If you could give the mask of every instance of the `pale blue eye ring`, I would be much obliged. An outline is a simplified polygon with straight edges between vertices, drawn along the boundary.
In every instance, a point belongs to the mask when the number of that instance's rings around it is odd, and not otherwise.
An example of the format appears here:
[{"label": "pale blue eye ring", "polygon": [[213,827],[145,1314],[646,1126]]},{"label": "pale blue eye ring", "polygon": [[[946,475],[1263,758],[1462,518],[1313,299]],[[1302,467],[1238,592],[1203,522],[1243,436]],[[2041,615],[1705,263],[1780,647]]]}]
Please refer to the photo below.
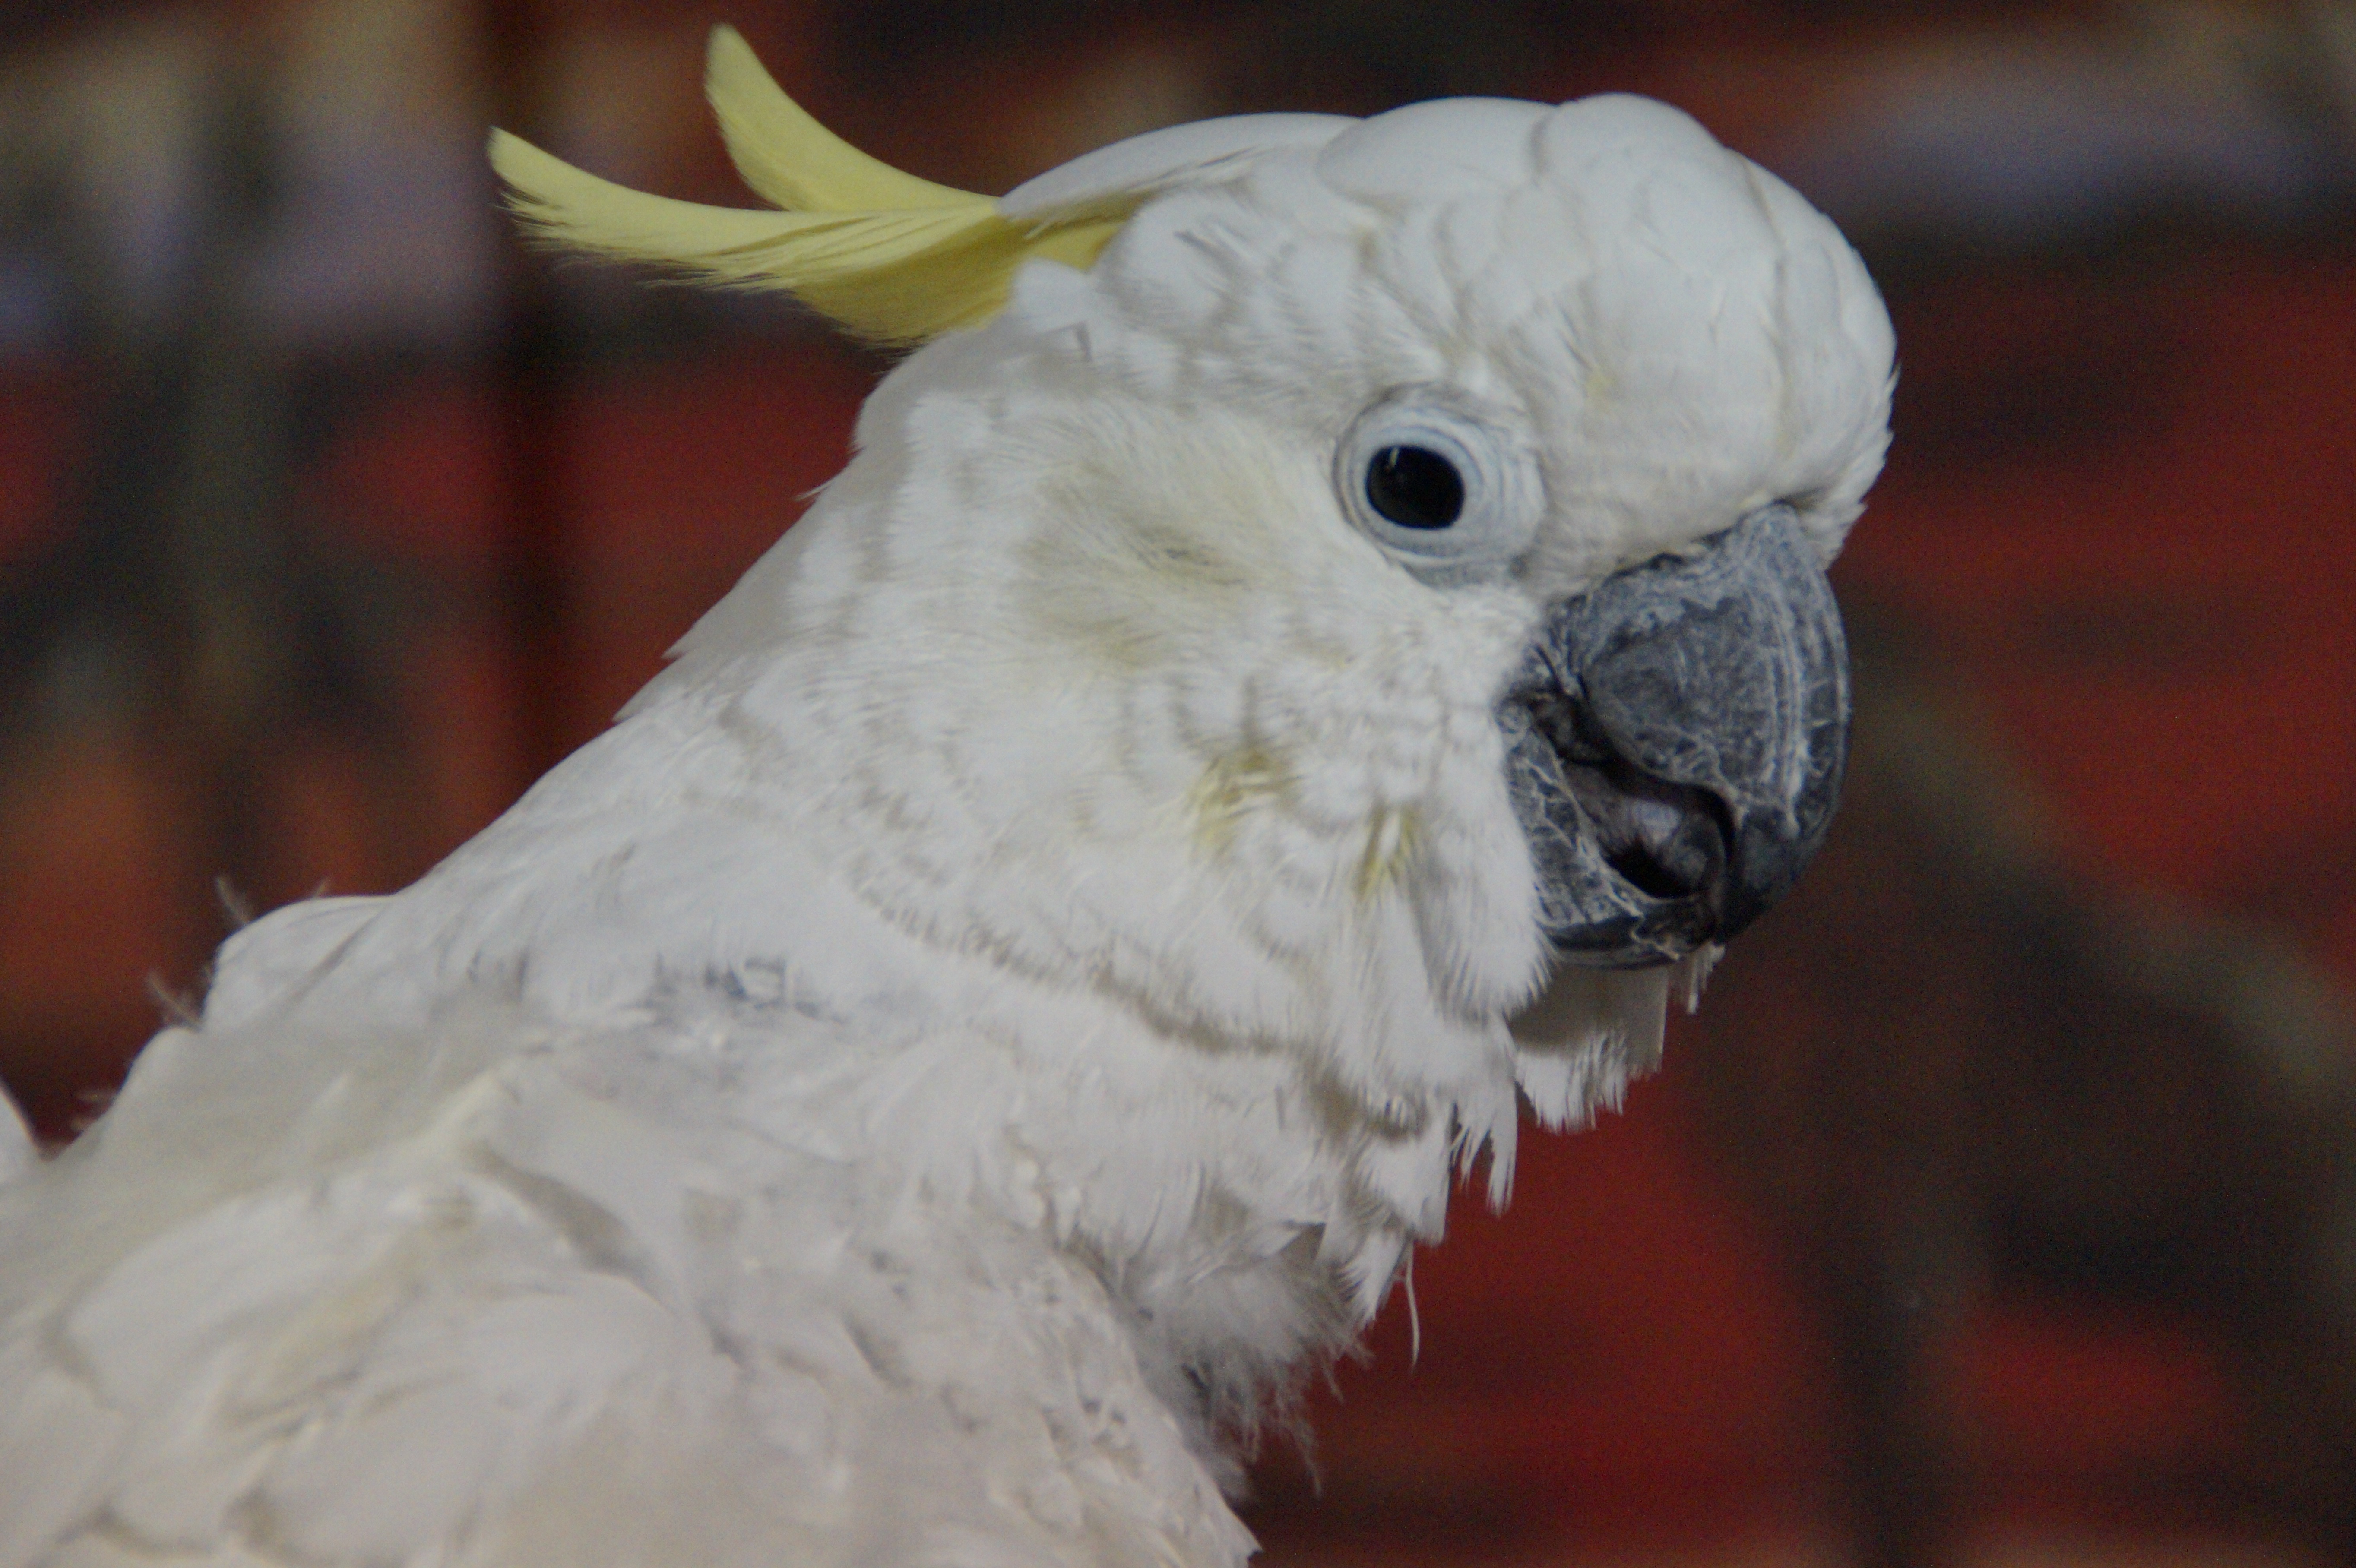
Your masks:
[{"label": "pale blue eye ring", "polygon": [[1395,389],[1380,397],[1354,421],[1336,448],[1333,482],[1346,518],[1387,555],[1428,581],[1449,583],[1507,576],[1534,539],[1542,510],[1542,488],[1533,452],[1513,436],[1507,421],[1457,388],[1426,382]]}]

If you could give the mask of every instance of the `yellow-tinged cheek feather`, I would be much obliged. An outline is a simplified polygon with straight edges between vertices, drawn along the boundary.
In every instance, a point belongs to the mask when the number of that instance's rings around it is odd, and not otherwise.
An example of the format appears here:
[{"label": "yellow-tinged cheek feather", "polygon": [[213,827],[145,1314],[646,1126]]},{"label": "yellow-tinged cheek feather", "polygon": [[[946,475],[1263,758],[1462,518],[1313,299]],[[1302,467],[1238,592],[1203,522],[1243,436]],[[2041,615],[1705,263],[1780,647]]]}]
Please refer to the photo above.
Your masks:
[{"label": "yellow-tinged cheek feather", "polygon": [[1419,824],[1414,806],[1386,806],[1378,808],[1369,826],[1365,848],[1356,876],[1355,893],[1361,901],[1373,901],[1397,882],[1415,848]]},{"label": "yellow-tinged cheek feather", "polygon": [[1054,652],[1060,678],[1068,678],[1075,652],[1088,665],[1129,673],[1223,656],[1239,636],[1299,592],[1303,582],[1301,539],[1323,496],[1322,473],[1273,438],[1236,420],[1169,414],[1100,401],[1034,418],[1019,432],[1022,463],[1038,477],[1025,505],[1035,519],[1026,540],[1015,605],[1038,645]]},{"label": "yellow-tinged cheek feather", "polygon": [[[1296,784],[1285,762],[1266,748],[1248,747],[1222,755],[1206,767],[1188,794],[1187,804],[1197,848],[1215,858],[1233,850],[1243,819],[1251,812],[1284,803]],[[1354,892],[1362,902],[1374,902],[1398,884],[1417,846],[1421,823],[1415,806],[1380,806],[1367,823],[1365,846],[1354,879]]]},{"label": "yellow-tinged cheek feather", "polygon": [[1216,758],[1205,771],[1189,794],[1188,804],[1198,847],[1214,855],[1224,855],[1233,848],[1242,818],[1250,811],[1282,800],[1293,787],[1291,773],[1279,755],[1260,747],[1247,747]]}]

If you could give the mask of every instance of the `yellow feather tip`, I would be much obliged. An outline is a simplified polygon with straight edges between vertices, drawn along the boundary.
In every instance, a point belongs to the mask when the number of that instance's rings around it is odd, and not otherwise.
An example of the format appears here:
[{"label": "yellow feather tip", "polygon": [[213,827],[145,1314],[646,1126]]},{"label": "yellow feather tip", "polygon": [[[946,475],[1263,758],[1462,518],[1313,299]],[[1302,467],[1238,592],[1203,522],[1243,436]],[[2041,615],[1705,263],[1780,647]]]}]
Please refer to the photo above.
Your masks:
[{"label": "yellow feather tip", "polygon": [[707,52],[706,91],[734,163],[749,187],[783,209],[845,212],[963,206],[990,198],[909,176],[850,146],[823,127],[777,86],[738,32],[724,25],[712,29]]},{"label": "yellow feather tip", "polygon": [[723,285],[788,292],[864,338],[911,346],[952,330],[983,325],[1003,307],[1016,269],[1034,255],[1085,268],[1128,217],[1098,208],[1067,222],[1013,224],[998,214],[994,198],[921,180],[862,154],[824,129],[775,83],[734,29],[721,26],[711,36],[706,88],[732,158],[747,185],[781,211],[720,208],[640,193],[588,174],[501,130],[491,133],[487,152],[519,220],[538,240],[601,255],[663,266]]}]

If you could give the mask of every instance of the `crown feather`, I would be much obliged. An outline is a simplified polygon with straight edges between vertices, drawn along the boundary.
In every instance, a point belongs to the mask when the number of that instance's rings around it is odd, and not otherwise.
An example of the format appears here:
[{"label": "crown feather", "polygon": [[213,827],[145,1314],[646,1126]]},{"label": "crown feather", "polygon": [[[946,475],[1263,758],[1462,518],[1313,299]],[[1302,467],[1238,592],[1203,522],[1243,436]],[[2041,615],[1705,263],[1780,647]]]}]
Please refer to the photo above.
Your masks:
[{"label": "crown feather", "polygon": [[885,344],[908,345],[986,322],[1004,306],[1016,269],[1034,256],[1086,268],[1145,197],[1067,213],[1027,214],[1020,224],[1001,214],[996,198],[923,181],[859,152],[826,130],[780,90],[734,30],[722,26],[712,34],[706,86],[733,161],[749,187],[783,210],[725,208],[637,192],[588,174],[503,131],[492,132],[487,152],[519,220],[541,240],[610,257],[665,266],[720,285],[790,293],[860,336]]},{"label": "crown feather", "polygon": [[991,199],[912,176],[858,151],[829,131],[777,86],[739,32],[724,25],[713,28],[707,49],[706,91],[734,165],[751,189],[785,210],[844,212],[961,207]]}]

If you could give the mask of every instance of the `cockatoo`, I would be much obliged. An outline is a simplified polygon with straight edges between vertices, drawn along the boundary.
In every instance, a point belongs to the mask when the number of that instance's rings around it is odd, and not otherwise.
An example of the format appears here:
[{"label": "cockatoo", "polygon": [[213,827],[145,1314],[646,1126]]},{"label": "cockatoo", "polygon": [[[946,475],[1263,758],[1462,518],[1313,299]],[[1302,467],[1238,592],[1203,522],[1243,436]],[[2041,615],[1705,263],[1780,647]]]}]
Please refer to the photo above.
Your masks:
[{"label": "cockatoo", "polygon": [[1582,1119],[1657,1051],[1664,997],[1787,886],[1826,827],[1848,712],[1842,636],[1824,573],[1884,454],[1893,344],[1876,289],[1834,227],[1785,186],[1655,101],[1430,101],[1368,118],[1260,114],[1158,131],[1090,154],[994,199],[926,183],[862,156],[814,124],[723,29],[709,89],[738,168],[779,210],[721,210],[623,191],[502,135],[491,152],[525,221],[551,240],[793,294],[873,340],[916,346],[866,403],[851,464],[605,733],[412,888],[283,908],[224,945],[199,1020],[156,1036],[99,1125],[0,1189],[0,1566],[66,1565],[1236,1564],[1253,1546],[1225,1498],[1253,1422],[1365,1326],[1476,1160],[1503,1201],[1522,1097],[1551,1125]]}]

